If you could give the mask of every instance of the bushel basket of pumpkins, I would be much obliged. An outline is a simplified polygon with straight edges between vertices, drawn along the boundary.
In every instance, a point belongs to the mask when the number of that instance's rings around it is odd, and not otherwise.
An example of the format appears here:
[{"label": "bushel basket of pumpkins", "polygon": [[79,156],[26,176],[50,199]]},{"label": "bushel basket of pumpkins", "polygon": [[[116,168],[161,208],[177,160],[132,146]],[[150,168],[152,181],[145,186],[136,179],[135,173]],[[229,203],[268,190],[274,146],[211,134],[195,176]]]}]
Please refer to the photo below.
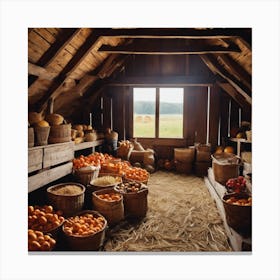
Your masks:
[{"label": "bushel basket of pumpkins", "polygon": [[66,243],[69,249],[77,251],[97,251],[104,242],[105,234],[105,230],[107,226],[107,222],[105,218],[99,213],[95,211],[89,210],[84,211],[80,212],[76,215],[68,218],[63,225],[62,229]]},{"label": "bushel basket of pumpkins", "polygon": [[49,142],[51,144],[68,142],[71,141],[71,124],[66,124],[63,116],[62,116],[58,114],[50,114],[45,117],[46,122],[47,121],[48,121],[51,127],[50,129]]}]

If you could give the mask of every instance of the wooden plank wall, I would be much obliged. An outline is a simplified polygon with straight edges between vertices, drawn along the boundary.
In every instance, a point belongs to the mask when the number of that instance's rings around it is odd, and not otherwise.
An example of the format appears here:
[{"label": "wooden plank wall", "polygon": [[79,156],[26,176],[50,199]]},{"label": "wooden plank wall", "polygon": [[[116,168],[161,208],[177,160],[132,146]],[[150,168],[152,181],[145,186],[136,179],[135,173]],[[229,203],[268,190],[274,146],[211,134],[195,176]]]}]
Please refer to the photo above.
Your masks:
[{"label": "wooden plank wall", "polygon": [[[184,133],[184,139],[178,140],[173,139],[169,141],[163,139],[157,140],[150,139],[141,140],[145,147],[154,147],[160,155],[165,153],[170,158],[174,147],[184,147],[195,144],[194,142],[206,143],[207,125],[207,111],[208,91],[208,87],[197,87],[191,86],[185,88],[185,105],[184,110],[185,114]],[[111,112],[112,114],[112,128],[119,133],[119,140],[125,139],[129,139],[133,137],[133,101],[132,99],[133,87],[106,87],[102,95],[103,97],[103,126],[100,117],[101,112],[98,108],[100,103],[100,98],[97,100],[93,110],[95,128],[99,128],[104,129],[111,126]],[[199,57],[191,56],[146,56],[139,55],[132,57],[126,68],[126,75],[142,77],[149,76],[196,75],[202,75],[206,77],[210,75],[208,68],[204,65]],[[217,86],[210,87],[209,135],[209,141],[214,151],[218,143],[219,123],[219,118],[221,118],[220,139],[228,137],[228,104],[231,99],[231,126],[238,126],[239,106],[225,93]],[[111,101],[112,103],[112,113],[111,110]]]},{"label": "wooden plank wall", "polygon": [[187,112],[185,122],[186,120],[187,141],[188,145],[193,145],[195,142],[204,143],[206,142],[207,120],[207,87],[185,87],[186,94],[186,98],[185,103],[186,101]]},{"label": "wooden plank wall", "polygon": [[209,142],[211,143],[211,147],[215,148],[217,146],[218,142],[219,125],[220,107],[220,101],[219,103],[220,97],[220,88],[217,86],[215,86],[211,88],[210,95],[210,109],[209,116],[210,120],[209,125]]}]

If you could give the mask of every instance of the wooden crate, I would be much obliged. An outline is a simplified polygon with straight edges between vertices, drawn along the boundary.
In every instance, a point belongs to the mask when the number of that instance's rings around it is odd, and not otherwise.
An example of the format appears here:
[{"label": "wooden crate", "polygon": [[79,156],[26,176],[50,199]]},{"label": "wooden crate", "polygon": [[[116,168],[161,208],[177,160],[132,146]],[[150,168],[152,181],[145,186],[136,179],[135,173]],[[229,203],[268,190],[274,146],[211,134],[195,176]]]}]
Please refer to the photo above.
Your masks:
[{"label": "wooden crate", "polygon": [[74,151],[73,142],[69,142],[65,143],[46,146],[44,149],[43,168],[44,168],[52,166],[68,161],[72,160],[74,157]]},{"label": "wooden crate", "polygon": [[71,173],[72,171],[72,162],[66,162],[68,163],[59,166],[48,170],[44,170],[41,172],[35,175],[28,177],[28,192],[34,191],[35,190],[47,184],[65,176]]},{"label": "wooden crate", "polygon": [[30,148],[28,151],[28,173],[42,169],[43,155],[43,149],[39,147],[37,148]]}]

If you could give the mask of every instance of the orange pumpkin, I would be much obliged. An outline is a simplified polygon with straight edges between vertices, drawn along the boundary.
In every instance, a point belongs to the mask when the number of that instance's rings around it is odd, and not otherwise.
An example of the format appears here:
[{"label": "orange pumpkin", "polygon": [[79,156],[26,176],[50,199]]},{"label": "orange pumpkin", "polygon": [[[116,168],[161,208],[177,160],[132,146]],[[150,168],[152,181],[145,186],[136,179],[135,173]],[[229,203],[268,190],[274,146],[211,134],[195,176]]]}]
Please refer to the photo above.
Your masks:
[{"label": "orange pumpkin", "polygon": [[229,146],[225,147],[224,151],[225,153],[229,153],[234,154],[234,148],[232,146]]}]

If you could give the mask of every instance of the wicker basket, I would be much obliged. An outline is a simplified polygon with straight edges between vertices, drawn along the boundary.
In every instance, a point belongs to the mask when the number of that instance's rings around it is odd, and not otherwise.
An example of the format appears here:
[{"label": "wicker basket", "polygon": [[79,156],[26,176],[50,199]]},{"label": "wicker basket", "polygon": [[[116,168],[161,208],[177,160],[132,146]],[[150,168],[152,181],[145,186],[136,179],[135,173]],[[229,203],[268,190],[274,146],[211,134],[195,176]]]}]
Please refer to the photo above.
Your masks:
[{"label": "wicker basket", "polygon": [[228,179],[238,177],[239,173],[240,162],[240,158],[233,154],[222,153],[220,154],[216,154],[212,155],[212,166],[214,174],[215,180],[220,183],[220,184],[225,185]]},{"label": "wicker basket", "polygon": [[50,130],[49,139],[49,143],[51,144],[58,143],[62,143],[71,141],[71,124],[60,124],[62,125],[57,125],[51,126]]},{"label": "wicker basket", "polygon": [[87,169],[82,168],[80,169],[75,169],[74,168],[73,173],[78,182],[86,186],[93,180],[91,179],[97,178],[100,170],[100,167],[98,166],[94,167],[93,165],[91,168]]},{"label": "wicker basket", "polygon": [[92,193],[99,190],[111,189],[119,183],[123,182],[122,181],[122,177],[115,174],[105,173],[99,173],[98,177],[107,176],[117,177],[119,180],[120,181],[115,183],[115,184],[103,186],[97,185],[94,184],[94,179],[86,186],[85,199],[85,205],[86,209],[91,209],[92,207]]},{"label": "wicker basket", "polygon": [[238,232],[242,234],[244,236],[250,236],[251,232],[252,223],[251,219],[252,213],[252,207],[250,206],[245,206],[233,205],[226,202],[226,200],[233,196],[237,198],[248,198],[249,196],[248,194],[244,193],[231,193],[233,194],[228,194],[223,197],[223,203],[226,214],[226,218],[228,225]]},{"label": "wicker basket", "polygon": [[34,137],[35,139],[34,134],[34,129],[33,127],[29,127],[28,130],[28,148],[34,147]]},{"label": "wicker basket", "polygon": [[192,172],[193,166],[192,162],[181,162],[177,160],[175,162],[175,166],[176,170],[178,173],[187,174],[191,174]]},{"label": "wicker basket", "polygon": [[47,145],[48,143],[48,139],[50,131],[50,127],[43,127],[35,126],[34,128],[36,141],[36,145],[38,146]]},{"label": "wicker basket", "polygon": [[174,160],[179,162],[188,163],[192,163],[194,160],[195,153],[195,149],[194,147],[191,147],[187,148],[174,148]]},{"label": "wicker basket", "polygon": [[129,217],[136,218],[141,218],[145,217],[148,209],[148,202],[147,198],[148,192],[148,188],[144,188],[140,189],[140,191],[133,193],[134,192],[129,193],[125,193],[121,192],[117,185],[116,187],[114,187],[115,190],[123,195],[124,203],[124,212],[126,217],[131,218]]},{"label": "wicker basket", "polygon": [[105,219],[105,223],[104,226],[99,232],[88,235],[81,236],[75,235],[70,235],[66,234],[64,230],[64,226],[63,225],[62,230],[64,234],[64,238],[69,248],[70,249],[76,251],[98,251],[99,249],[102,245],[104,241],[105,237],[105,230],[107,226],[107,222],[105,218],[99,213],[95,211],[90,210],[86,210],[78,213],[76,214],[80,216],[88,213],[93,215],[95,217],[101,217]]},{"label": "wicker basket", "polygon": [[[75,214],[80,211],[81,211],[84,205],[84,198],[85,188],[83,185],[75,183],[69,182],[71,183],[63,183],[52,186],[47,189],[48,199],[50,203],[55,209],[62,210],[63,214],[64,217],[68,217]],[[54,191],[63,187],[67,185],[75,185],[81,188],[81,192],[78,194],[71,195],[67,195],[55,194]]]},{"label": "wicker basket", "polygon": [[92,193],[92,201],[93,209],[99,212],[105,217],[107,221],[109,226],[114,225],[124,219],[124,213],[123,196],[121,196],[121,199],[117,201],[106,201],[98,197],[99,194],[114,193],[118,193],[112,188],[108,189],[96,191]]}]

